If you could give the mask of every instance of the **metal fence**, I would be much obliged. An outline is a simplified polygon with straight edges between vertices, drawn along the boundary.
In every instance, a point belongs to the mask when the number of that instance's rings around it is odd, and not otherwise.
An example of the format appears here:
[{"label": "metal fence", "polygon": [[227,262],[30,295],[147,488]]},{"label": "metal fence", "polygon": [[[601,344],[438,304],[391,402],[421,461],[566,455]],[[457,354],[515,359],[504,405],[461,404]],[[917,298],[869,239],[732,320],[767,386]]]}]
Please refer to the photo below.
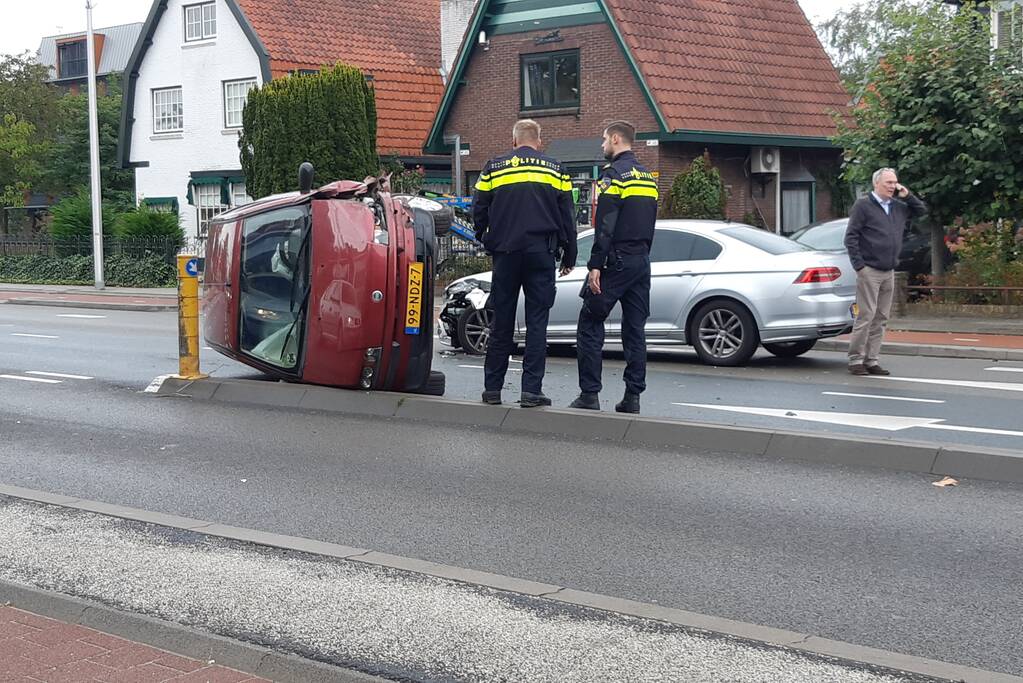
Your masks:
[{"label": "metal fence", "polygon": [[[58,238],[44,237],[22,237],[0,236],[0,256],[38,256],[61,257],[80,255],[90,256],[93,252],[93,242],[91,237]],[[174,265],[176,255],[181,247],[181,241],[174,238],[129,238],[106,236],[103,239],[104,256],[121,255],[131,258],[142,258],[153,255],[157,256],[169,264]]]},{"label": "metal fence", "polygon": [[439,282],[446,283],[464,276],[492,269],[492,262],[479,243],[465,239],[453,234],[449,234],[436,237],[436,277]]}]

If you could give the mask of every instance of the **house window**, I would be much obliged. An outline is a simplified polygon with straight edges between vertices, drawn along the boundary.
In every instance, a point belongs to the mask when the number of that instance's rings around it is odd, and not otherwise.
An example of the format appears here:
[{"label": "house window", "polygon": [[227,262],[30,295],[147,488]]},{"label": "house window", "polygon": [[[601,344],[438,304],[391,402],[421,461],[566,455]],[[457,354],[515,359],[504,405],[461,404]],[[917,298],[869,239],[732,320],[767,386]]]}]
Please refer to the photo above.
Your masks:
[{"label": "house window", "polygon": [[218,215],[227,211],[229,207],[222,203],[222,184],[202,184],[194,185],[198,224],[198,236],[201,240],[206,238],[211,221]]},{"label": "house window", "polygon": [[182,91],[181,87],[153,90],[153,107],[154,133],[179,132],[183,130],[183,110]]},{"label": "house window", "polygon": [[59,78],[74,78],[86,76],[88,67],[87,60],[87,46],[85,40],[61,44],[58,48],[58,52]]},{"label": "house window", "polygon": [[521,74],[522,108],[526,110],[551,108],[576,107],[580,104],[579,50],[566,51],[521,56]]},{"label": "house window", "polygon": [[248,196],[245,183],[236,183],[231,183],[231,198],[233,207],[238,207],[253,202],[252,198]]},{"label": "house window", "polygon": [[1015,45],[1023,44],[1023,6],[1017,3],[1002,3],[1002,7],[994,12],[994,23],[995,49],[1008,49]]},{"label": "house window", "polygon": [[216,2],[208,2],[199,4],[184,7],[185,27],[185,42],[215,38],[217,33],[216,18]]},{"label": "house window", "polygon": [[813,203],[814,187],[813,183],[782,183],[782,234],[789,235],[813,222],[814,205]]},{"label": "house window", "polygon": [[225,127],[230,128],[242,127],[242,114],[247,98],[248,92],[256,86],[255,78],[245,80],[224,82],[224,89]]}]

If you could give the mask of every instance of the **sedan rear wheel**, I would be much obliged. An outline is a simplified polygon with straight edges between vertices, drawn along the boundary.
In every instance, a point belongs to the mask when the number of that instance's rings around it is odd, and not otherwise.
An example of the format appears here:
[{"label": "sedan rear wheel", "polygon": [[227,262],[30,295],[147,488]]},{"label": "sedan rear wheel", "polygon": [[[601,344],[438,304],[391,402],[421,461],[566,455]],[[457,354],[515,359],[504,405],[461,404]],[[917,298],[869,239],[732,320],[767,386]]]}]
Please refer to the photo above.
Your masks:
[{"label": "sedan rear wheel", "polygon": [[485,355],[488,347],[492,318],[492,311],[486,308],[478,309],[470,308],[459,317],[458,324],[458,339],[461,346],[466,352],[475,355]]},{"label": "sedan rear wheel", "polygon": [[810,339],[808,340],[799,340],[786,342],[770,343],[764,343],[763,346],[767,351],[778,357],[785,358],[793,358],[805,354],[815,346],[817,339]]},{"label": "sedan rear wheel", "polygon": [[746,308],[737,302],[725,300],[707,302],[698,309],[691,325],[689,337],[701,361],[706,364],[721,366],[736,366],[745,364],[753,355],[759,342],[758,331],[752,316]]}]

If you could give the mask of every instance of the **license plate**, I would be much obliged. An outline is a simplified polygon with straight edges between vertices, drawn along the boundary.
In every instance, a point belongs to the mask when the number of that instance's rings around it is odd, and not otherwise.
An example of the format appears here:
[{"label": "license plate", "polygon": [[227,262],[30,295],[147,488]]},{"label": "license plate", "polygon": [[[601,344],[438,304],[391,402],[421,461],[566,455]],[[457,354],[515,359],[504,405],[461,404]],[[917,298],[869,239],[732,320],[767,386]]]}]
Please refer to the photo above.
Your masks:
[{"label": "license plate", "polygon": [[857,318],[859,313],[859,308],[857,303],[853,303],[850,307],[850,314],[853,319]]},{"label": "license plate", "polygon": [[424,275],[424,266],[421,262],[409,264],[408,277],[407,303],[405,321],[405,333],[409,335],[416,335],[420,334],[422,314]]}]

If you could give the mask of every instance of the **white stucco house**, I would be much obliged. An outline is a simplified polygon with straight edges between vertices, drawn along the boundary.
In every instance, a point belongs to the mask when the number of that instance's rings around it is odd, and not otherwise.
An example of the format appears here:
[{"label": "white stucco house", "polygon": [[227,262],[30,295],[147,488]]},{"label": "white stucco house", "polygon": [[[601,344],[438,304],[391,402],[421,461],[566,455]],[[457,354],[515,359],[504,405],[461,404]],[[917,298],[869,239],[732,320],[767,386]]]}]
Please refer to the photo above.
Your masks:
[{"label": "white stucco house", "polygon": [[187,236],[202,238],[213,216],[250,200],[241,170],[238,143],[247,91],[273,79],[313,70],[342,61],[361,68],[373,82],[378,110],[378,149],[381,154],[397,153],[410,159],[420,154],[443,88],[439,0],[392,0],[385,8],[366,11],[365,4],[351,0],[289,0],[155,0],[125,70],[119,158],[122,166],[135,168],[137,201],[178,209]]}]

